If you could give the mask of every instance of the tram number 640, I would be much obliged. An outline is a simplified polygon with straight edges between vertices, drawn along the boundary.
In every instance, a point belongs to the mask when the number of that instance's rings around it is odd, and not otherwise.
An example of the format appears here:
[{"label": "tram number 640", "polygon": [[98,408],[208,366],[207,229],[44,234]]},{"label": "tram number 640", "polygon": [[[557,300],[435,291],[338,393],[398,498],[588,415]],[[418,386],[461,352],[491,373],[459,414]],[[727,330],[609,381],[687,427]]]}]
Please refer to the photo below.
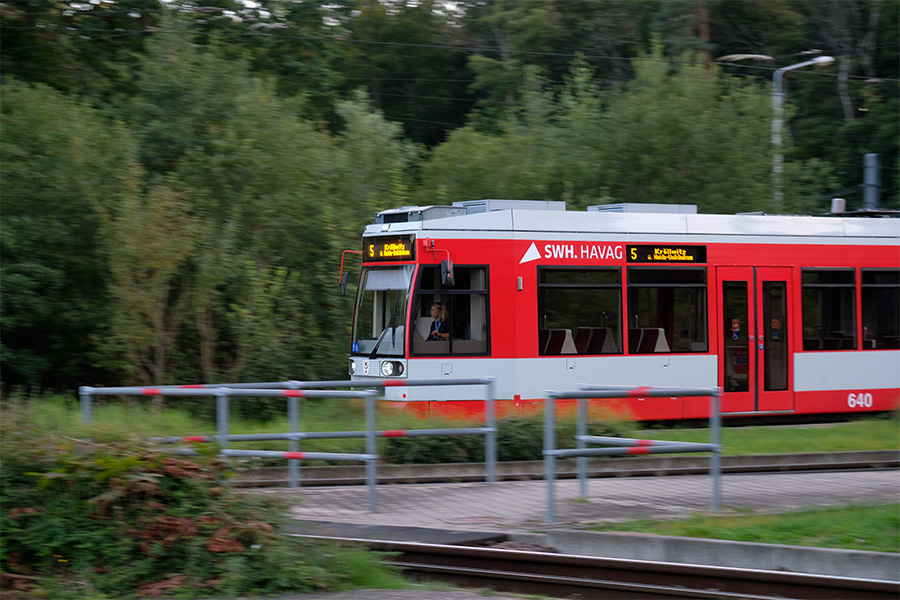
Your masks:
[{"label": "tram number 640", "polygon": [[871,393],[861,393],[852,393],[848,394],[848,404],[849,408],[862,407],[870,408],[873,404],[873,397]]}]

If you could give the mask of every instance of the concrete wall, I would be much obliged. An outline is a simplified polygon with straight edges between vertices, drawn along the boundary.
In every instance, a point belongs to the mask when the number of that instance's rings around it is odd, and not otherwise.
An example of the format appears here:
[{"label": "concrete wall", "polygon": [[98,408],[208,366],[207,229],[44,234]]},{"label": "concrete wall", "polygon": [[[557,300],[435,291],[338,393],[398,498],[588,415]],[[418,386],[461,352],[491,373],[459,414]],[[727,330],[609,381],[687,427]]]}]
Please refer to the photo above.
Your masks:
[{"label": "concrete wall", "polygon": [[726,541],[624,532],[592,532],[573,530],[559,530],[541,534],[514,533],[509,535],[510,540],[551,546],[561,553],[616,558],[710,565],[753,569],[772,570],[879,580],[900,581],[900,554],[755,543]]}]

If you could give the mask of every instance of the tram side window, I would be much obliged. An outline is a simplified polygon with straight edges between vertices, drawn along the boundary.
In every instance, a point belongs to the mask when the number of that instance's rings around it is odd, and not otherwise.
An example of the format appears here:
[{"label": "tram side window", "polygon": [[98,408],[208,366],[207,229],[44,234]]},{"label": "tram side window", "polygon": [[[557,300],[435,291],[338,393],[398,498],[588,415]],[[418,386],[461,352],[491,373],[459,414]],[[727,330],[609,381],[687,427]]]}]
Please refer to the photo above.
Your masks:
[{"label": "tram side window", "polygon": [[863,337],[862,348],[867,349],[900,349],[900,270],[886,270],[862,269],[862,313]]},{"label": "tram side window", "polygon": [[855,273],[853,269],[802,269],[803,350],[822,350],[826,351],[856,348],[856,309],[855,302],[856,294]]},{"label": "tram side window", "polygon": [[538,355],[584,354],[617,354],[622,352],[621,285],[621,269],[549,268],[538,268]]},{"label": "tram side window", "polygon": [[[454,287],[443,286],[439,266],[424,266],[420,267],[414,302],[412,342],[412,355],[486,354],[489,350],[488,299],[488,269],[484,267],[461,266],[455,265],[454,270]],[[435,320],[431,315],[431,307],[439,303],[438,311],[450,333],[449,339],[436,340],[428,339],[432,324]]]},{"label": "tram side window", "polygon": [[665,269],[632,267],[628,269],[628,349],[630,354],[708,352],[707,284],[706,286],[706,268],[669,268]]}]

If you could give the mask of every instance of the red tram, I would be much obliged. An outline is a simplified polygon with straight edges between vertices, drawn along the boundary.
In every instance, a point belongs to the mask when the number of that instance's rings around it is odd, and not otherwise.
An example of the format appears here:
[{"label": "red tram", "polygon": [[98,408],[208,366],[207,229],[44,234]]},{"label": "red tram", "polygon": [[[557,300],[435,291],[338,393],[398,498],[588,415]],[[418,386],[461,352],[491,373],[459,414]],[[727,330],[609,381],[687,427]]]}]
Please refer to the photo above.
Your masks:
[{"label": "red tram", "polygon": [[[573,390],[580,384],[689,387],[721,386],[723,415],[820,414],[892,410],[900,400],[900,219],[851,216],[704,215],[691,205],[622,204],[593,206],[584,211],[567,211],[564,202],[482,200],[443,206],[406,207],[381,212],[363,234],[363,260],[356,297],[349,369],[352,380],[495,377],[499,414],[522,414],[539,406],[544,390]],[[423,415],[464,415],[483,411],[482,403],[457,401],[483,398],[483,390],[460,387],[386,387],[387,399]],[[612,410],[640,420],[703,418],[709,413],[706,399],[629,398],[605,403]],[[449,336],[431,334],[436,314]]]}]

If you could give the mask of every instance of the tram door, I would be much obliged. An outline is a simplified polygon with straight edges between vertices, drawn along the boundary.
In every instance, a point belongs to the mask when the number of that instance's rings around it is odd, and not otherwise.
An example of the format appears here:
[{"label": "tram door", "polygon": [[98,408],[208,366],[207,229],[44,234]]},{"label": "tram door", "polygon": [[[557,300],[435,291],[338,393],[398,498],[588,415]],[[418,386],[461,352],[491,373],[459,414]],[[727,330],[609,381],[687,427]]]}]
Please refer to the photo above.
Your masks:
[{"label": "tram door", "polygon": [[790,383],[790,361],[792,341],[789,336],[788,318],[790,267],[721,267],[716,270],[720,296],[719,314],[721,349],[719,363],[719,381],[723,389],[722,412],[770,411],[794,409]]}]

